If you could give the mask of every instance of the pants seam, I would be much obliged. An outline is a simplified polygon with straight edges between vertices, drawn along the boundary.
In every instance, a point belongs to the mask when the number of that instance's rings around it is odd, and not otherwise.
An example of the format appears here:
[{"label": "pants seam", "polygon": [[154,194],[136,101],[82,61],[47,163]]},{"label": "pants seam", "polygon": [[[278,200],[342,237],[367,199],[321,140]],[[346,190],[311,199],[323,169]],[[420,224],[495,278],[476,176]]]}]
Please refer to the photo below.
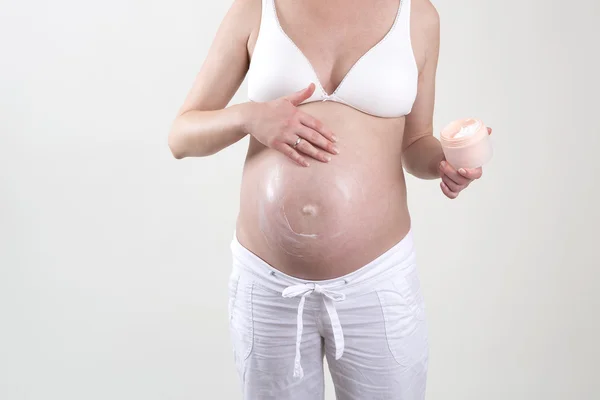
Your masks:
[{"label": "pants seam", "polygon": [[391,355],[394,360],[398,365],[402,365],[398,360],[392,348],[391,343],[388,332],[388,328],[389,322],[385,312],[384,311],[385,301],[378,290],[376,290],[377,295],[379,302],[381,315],[384,323],[384,330],[386,343]]},{"label": "pants seam", "polygon": [[244,362],[247,360],[251,353],[254,345],[254,326],[253,303],[253,296],[254,282],[249,287],[249,291],[247,299],[248,304],[249,316],[249,333],[248,331],[249,337],[249,343],[248,348],[243,358]]}]

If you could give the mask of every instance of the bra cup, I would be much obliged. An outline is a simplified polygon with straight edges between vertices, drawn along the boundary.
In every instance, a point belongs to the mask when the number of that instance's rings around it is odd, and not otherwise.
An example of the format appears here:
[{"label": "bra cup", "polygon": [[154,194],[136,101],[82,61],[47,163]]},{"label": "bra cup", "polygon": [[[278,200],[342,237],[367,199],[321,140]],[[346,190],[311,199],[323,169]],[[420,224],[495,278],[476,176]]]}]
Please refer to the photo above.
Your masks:
[{"label": "bra cup", "polygon": [[357,63],[337,90],[336,94],[343,102],[369,114],[381,117],[397,117],[409,114],[415,99],[417,90],[418,73],[415,63],[406,57],[406,52],[398,48],[397,43],[390,40],[371,50],[371,52],[361,59]]},{"label": "bra cup", "polygon": [[[294,46],[290,44],[288,38],[282,35],[277,28],[265,22],[261,24],[259,35],[252,56],[248,73],[248,98],[253,101],[263,102],[273,100],[283,96],[287,96],[308,86],[310,82],[316,82],[316,76],[312,68]],[[311,97],[312,101],[319,100],[321,94],[317,88]]]},{"label": "bra cup", "polygon": [[312,81],[316,86],[314,93],[303,104],[323,100],[339,102],[371,115],[388,118],[400,117],[409,114],[415,101],[417,92],[418,72],[410,40],[410,0],[403,0],[398,18],[391,30],[383,39],[365,53],[351,68],[333,93],[328,96],[324,91],[311,63],[280,26],[275,13],[274,0],[263,0],[263,9],[259,33],[252,57],[248,73],[248,98],[252,101],[265,102],[289,95],[307,87]]}]

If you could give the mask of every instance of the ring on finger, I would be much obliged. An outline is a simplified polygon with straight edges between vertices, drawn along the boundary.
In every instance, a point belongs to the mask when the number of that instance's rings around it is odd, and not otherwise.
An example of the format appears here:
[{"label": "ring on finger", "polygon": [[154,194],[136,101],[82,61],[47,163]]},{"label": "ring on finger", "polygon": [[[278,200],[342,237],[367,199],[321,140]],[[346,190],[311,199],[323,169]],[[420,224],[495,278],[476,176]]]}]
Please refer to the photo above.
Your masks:
[{"label": "ring on finger", "polygon": [[296,148],[302,139],[300,136],[299,136],[295,142],[292,146],[294,148]]}]

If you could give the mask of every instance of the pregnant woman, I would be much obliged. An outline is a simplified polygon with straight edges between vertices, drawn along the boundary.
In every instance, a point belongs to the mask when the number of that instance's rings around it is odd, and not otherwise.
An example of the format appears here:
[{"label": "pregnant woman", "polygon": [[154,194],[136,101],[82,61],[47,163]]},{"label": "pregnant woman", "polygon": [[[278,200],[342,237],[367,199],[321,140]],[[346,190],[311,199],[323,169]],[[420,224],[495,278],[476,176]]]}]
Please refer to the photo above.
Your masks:
[{"label": "pregnant woman", "polygon": [[[325,356],[338,399],[359,400],[382,399],[424,399],[428,359],[428,343],[423,300],[418,275],[406,193],[404,170],[422,179],[440,179],[441,191],[451,199],[481,175],[481,168],[457,171],[445,162],[440,143],[433,135],[432,121],[439,42],[439,16],[429,0],[235,0],[222,22],[203,65],[171,128],[168,145],[176,158],[209,156],[249,135],[249,146],[243,170],[239,215],[231,244],[233,267],[229,282],[229,318],[235,361],[245,399],[323,399]],[[227,106],[247,74],[249,102]]]}]

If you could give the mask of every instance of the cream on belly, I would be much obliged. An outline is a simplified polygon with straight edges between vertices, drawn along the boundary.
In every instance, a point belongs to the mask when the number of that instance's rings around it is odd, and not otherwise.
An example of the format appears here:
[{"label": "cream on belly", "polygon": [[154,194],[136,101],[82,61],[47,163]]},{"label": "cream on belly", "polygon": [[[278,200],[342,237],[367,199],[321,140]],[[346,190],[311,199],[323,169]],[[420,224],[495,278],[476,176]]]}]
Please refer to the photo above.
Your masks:
[{"label": "cream on belly", "polygon": [[374,215],[385,211],[380,205],[365,196],[365,186],[369,185],[353,174],[351,170],[341,168],[332,164],[324,164],[307,168],[298,167],[284,160],[274,165],[258,184],[257,202],[259,228],[269,246],[275,251],[282,251],[292,256],[301,258],[320,253],[319,249],[327,249],[327,253],[335,253],[357,238],[356,232],[370,236],[370,230],[376,225],[371,222]]}]

